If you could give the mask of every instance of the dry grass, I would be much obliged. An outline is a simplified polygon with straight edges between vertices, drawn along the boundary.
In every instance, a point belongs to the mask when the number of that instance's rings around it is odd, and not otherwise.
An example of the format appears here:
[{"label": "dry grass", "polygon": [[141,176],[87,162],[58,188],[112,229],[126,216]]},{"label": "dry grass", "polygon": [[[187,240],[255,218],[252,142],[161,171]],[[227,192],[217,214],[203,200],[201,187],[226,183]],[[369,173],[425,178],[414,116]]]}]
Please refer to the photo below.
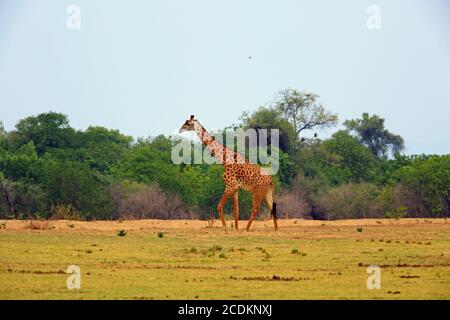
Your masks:
[{"label": "dry grass", "polygon": [[[30,221],[0,221],[4,228],[0,229],[0,299],[238,299],[450,299],[450,223],[442,219],[312,221],[292,219],[280,221],[280,232],[274,232],[271,221],[257,221],[251,232],[229,230],[225,231],[215,226],[222,225],[217,220],[213,227],[208,227],[208,221],[187,220],[165,221],[160,220],[108,221],[85,222],[75,221],[49,221],[45,228],[29,228]],[[67,276],[64,272],[70,264],[80,265],[82,273],[82,290],[67,290],[66,285]],[[366,286],[367,275],[366,268],[370,265],[379,265],[382,270],[382,289],[369,291]],[[126,237],[117,237],[118,230],[126,230]],[[239,224],[244,228],[246,220]],[[363,232],[358,232],[356,228],[363,228]]]},{"label": "dry grass", "polygon": [[[134,230],[157,229],[202,229],[206,227],[222,229],[220,220],[168,220],[144,219],[142,220],[93,221],[54,220],[50,221],[24,220],[0,220],[0,225],[5,223],[5,230],[47,230],[51,229],[58,230],[81,230],[104,231],[115,231],[119,229]],[[295,227],[315,227],[319,226],[352,227],[368,226],[391,225],[441,224],[448,222],[443,219],[425,219],[408,218],[399,220],[389,219],[354,219],[329,221],[297,219],[278,219],[278,226],[288,228]],[[259,231],[273,228],[273,224],[272,220],[267,219],[265,220],[255,221],[252,226],[252,230]],[[239,223],[240,228],[245,228],[247,220],[240,220]],[[228,227],[230,227],[230,221],[228,221]]]}]

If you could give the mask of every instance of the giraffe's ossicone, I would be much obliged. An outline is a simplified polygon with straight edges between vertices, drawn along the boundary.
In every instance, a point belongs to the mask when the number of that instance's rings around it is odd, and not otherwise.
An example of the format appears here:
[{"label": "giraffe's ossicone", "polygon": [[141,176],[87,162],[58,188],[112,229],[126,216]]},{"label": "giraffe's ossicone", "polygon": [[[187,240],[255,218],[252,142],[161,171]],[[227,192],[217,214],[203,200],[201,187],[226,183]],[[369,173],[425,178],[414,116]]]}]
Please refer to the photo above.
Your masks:
[{"label": "giraffe's ossicone", "polygon": [[233,196],[234,225],[237,231],[238,229],[239,207],[238,202],[238,193],[239,187],[252,193],[252,209],[246,229],[248,231],[257,214],[259,213],[262,200],[265,200],[273,218],[275,230],[278,230],[276,210],[276,204],[274,201],[275,188],[273,183],[272,176],[263,174],[259,166],[246,160],[243,155],[228,148],[217,141],[192,115],[182,126],[179,131],[180,133],[186,131],[195,131],[201,141],[210,151],[213,156],[217,158],[224,167],[224,175],[225,189],[222,197],[218,204],[217,209],[221,219],[224,228],[226,228],[226,224],[223,212],[223,207],[231,196]]}]

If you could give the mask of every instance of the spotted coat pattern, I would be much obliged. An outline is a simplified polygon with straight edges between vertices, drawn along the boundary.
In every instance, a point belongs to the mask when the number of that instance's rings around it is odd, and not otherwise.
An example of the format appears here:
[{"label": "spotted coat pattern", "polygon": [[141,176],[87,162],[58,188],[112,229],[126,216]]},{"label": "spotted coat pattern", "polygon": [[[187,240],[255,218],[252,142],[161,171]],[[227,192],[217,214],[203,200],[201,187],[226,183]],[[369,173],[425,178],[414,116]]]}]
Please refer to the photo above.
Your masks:
[{"label": "spotted coat pattern", "polygon": [[238,202],[238,193],[239,187],[252,193],[252,209],[246,229],[248,231],[252,223],[260,210],[261,200],[265,200],[273,218],[275,230],[278,230],[276,212],[276,205],[273,200],[274,188],[272,177],[264,173],[264,169],[255,164],[249,162],[243,155],[228,148],[220,143],[196,120],[192,117],[184,123],[179,132],[188,131],[195,131],[202,143],[208,148],[210,152],[224,167],[224,175],[225,189],[222,197],[218,204],[217,209],[221,219],[224,228],[226,228],[226,224],[223,212],[223,207],[232,195],[233,197],[234,227],[238,230],[239,207]]}]

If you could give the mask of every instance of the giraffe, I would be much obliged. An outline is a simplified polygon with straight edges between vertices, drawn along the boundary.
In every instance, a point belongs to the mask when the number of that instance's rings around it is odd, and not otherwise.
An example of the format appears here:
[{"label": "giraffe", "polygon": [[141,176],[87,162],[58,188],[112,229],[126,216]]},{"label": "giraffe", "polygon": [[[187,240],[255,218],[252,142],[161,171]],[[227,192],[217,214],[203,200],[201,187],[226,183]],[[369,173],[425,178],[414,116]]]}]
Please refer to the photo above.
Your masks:
[{"label": "giraffe", "polygon": [[248,191],[252,193],[252,210],[246,228],[248,232],[259,211],[262,200],[265,200],[273,219],[275,231],[278,229],[276,210],[276,204],[274,201],[275,188],[271,176],[262,174],[260,167],[255,164],[251,163],[241,154],[232,150],[221,144],[195,119],[194,115],[191,115],[190,119],[186,120],[179,131],[181,133],[187,131],[194,131],[198,136],[201,141],[210,151],[213,156],[217,158],[224,167],[224,175],[225,189],[223,195],[218,203],[217,208],[224,229],[226,229],[226,224],[223,212],[223,207],[231,196],[233,196],[233,201],[234,225],[236,230],[238,230],[239,207],[238,202],[238,191],[240,188]]}]

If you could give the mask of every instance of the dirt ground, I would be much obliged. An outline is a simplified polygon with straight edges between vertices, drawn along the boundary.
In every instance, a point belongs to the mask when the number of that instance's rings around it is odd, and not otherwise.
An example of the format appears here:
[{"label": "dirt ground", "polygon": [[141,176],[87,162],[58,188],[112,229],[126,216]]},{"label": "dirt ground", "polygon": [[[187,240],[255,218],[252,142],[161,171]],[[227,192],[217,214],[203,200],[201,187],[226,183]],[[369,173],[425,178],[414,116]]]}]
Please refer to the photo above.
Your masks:
[{"label": "dirt ground", "polygon": [[[119,229],[132,230],[159,229],[190,229],[219,228],[221,224],[220,220],[207,221],[201,220],[167,220],[145,219],[144,220],[92,221],[48,220],[50,221],[26,220],[0,220],[0,228],[6,230],[77,230],[100,231],[114,231]],[[281,229],[291,227],[315,227],[319,226],[350,227],[366,226],[389,225],[397,225],[436,224],[447,223],[446,219],[426,219],[407,218],[399,220],[381,219],[355,219],[330,221],[324,220],[286,219],[279,219],[278,224]],[[255,221],[252,226],[252,230],[268,230],[273,229],[273,224],[272,220],[266,220],[262,221]],[[247,223],[247,220],[240,220],[239,225],[240,229],[244,229]],[[230,228],[231,221],[227,221],[228,228]]]},{"label": "dirt ground", "polygon": [[[450,299],[450,222],[444,219],[403,219],[399,220],[377,219],[326,221],[317,221],[297,219],[279,219],[279,232],[274,232],[273,221],[256,221],[249,233],[245,231],[246,221],[241,221],[239,233],[230,228],[232,221],[228,221],[228,229],[224,232],[219,221],[179,220],[90,221],[28,221],[0,220],[0,299],[258,299]],[[71,264],[81,269],[81,290],[69,290],[66,285]],[[367,289],[368,269],[372,266],[379,266],[381,274],[381,288],[377,290]]]}]

